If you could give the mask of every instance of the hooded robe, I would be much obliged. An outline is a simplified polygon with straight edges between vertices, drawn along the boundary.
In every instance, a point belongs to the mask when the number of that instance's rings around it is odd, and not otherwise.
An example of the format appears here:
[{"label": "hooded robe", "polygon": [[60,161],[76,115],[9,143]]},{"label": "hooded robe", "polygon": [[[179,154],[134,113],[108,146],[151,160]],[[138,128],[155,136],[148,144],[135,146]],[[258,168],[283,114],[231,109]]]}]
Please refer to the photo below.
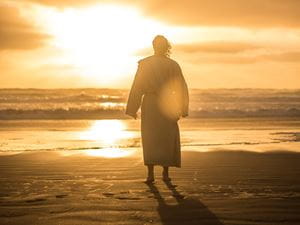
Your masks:
[{"label": "hooded robe", "polygon": [[130,91],[126,109],[126,114],[134,116],[141,106],[141,130],[144,164],[149,165],[174,166],[181,167],[180,140],[179,128],[177,122],[180,117],[184,117],[188,115],[188,110],[189,98],[187,86],[180,67],[176,61],[164,56],[153,55],[144,59],[140,60],[133,84]]}]

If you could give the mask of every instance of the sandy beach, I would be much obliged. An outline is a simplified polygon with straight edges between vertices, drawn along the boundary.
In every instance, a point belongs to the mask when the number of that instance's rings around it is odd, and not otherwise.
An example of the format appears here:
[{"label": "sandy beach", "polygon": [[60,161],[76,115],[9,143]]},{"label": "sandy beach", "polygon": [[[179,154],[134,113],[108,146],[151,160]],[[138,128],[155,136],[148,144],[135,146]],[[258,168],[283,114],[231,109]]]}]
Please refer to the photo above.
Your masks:
[{"label": "sandy beach", "polygon": [[257,225],[300,224],[300,169],[299,120],[289,119],[258,118],[228,119],[188,119],[180,121],[182,148],[182,168],[171,168],[170,174],[172,178],[172,183],[164,183],[161,179],[161,168],[156,168],[156,181],[152,186],[143,183],[146,177],[146,169],[143,163],[140,135],[140,120],[0,120],[0,225],[85,225],[96,224],[119,225],[123,224],[140,225],[148,224],[177,225],[187,224],[216,225]]},{"label": "sandy beach", "polygon": [[0,0],[0,225],[300,225],[300,0],[191,0],[181,1],[53,0]]},{"label": "sandy beach", "polygon": [[60,0],[0,0],[0,225],[300,225],[300,0],[198,0],[174,1]]},{"label": "sandy beach", "polygon": [[226,152],[221,151],[204,153],[190,152],[183,152],[182,159],[182,169],[175,168],[171,170],[172,183],[166,184],[161,179],[161,168],[156,168],[156,182],[152,185],[143,184],[146,172],[140,153],[124,158],[111,159],[80,154],[65,155],[60,152],[38,152],[24,153],[0,157],[1,174],[0,193],[0,224],[44,224],[63,224],[67,225],[102,224],[208,224],[216,225],[221,224],[267,224],[271,225],[284,224],[300,224],[300,154],[287,152],[265,153],[239,152]]}]

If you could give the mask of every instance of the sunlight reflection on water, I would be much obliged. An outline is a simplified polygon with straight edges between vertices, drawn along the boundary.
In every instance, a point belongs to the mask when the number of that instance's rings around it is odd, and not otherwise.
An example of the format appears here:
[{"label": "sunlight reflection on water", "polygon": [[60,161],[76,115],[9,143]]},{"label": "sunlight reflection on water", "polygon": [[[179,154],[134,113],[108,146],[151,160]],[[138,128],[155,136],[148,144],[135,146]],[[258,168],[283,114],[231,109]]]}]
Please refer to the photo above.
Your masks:
[{"label": "sunlight reflection on water", "polygon": [[127,128],[124,122],[123,122],[119,120],[99,120],[94,122],[90,128],[86,131],[82,132],[80,135],[80,139],[82,140],[101,141],[107,144],[116,144],[119,140],[131,138],[133,135],[125,129]]},{"label": "sunlight reflection on water", "polygon": [[112,158],[125,157],[133,154],[136,151],[120,148],[118,148],[119,142],[132,138],[133,136],[132,132],[128,131],[126,125],[123,121],[119,120],[98,120],[93,123],[89,129],[80,133],[79,138],[81,140],[86,140],[91,141],[100,142],[103,148],[99,149],[88,149],[83,152],[86,154],[92,156],[96,156],[108,158]]},{"label": "sunlight reflection on water", "polygon": [[86,155],[99,157],[110,158],[120,158],[129,156],[136,152],[134,151],[136,150],[131,150],[116,148],[103,148],[105,149],[91,150],[85,150],[84,152]]}]

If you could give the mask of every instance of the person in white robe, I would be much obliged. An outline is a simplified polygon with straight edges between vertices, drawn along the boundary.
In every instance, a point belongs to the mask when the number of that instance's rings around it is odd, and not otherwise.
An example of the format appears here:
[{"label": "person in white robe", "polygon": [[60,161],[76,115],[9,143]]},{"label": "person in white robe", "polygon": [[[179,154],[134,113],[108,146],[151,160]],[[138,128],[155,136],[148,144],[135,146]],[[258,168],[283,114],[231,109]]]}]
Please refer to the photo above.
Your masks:
[{"label": "person in white robe", "polygon": [[144,163],[148,168],[148,176],[146,182],[154,182],[154,166],[159,165],[163,167],[163,181],[170,181],[169,172],[169,166],[181,167],[181,160],[180,137],[179,128],[177,123],[180,118],[188,116],[189,95],[187,85],[183,76],[182,71],[178,63],[169,57],[171,47],[169,42],[163,35],[159,35],[154,38],[153,43],[154,55],[150,56],[139,61],[137,70],[129,95],[126,110],[126,114],[136,119],[138,110],[141,106],[141,131]]}]

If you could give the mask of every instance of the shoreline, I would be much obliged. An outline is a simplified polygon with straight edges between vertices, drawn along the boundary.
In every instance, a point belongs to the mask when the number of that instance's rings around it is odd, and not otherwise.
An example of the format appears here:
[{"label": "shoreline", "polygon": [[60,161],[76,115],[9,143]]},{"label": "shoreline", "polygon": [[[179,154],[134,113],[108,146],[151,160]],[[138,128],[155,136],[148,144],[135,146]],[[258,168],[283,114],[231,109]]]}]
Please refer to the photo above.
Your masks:
[{"label": "shoreline", "polygon": [[[26,112],[11,112],[11,110],[7,110],[2,112],[1,110],[0,121],[22,121],[31,120],[35,121],[44,120],[75,120],[73,121],[80,120],[107,120],[105,119],[114,120],[129,120],[133,119],[126,115],[124,110],[119,111],[115,110],[109,111],[110,110],[95,112],[83,112],[84,116],[75,114],[71,112],[63,112],[59,114],[55,112],[45,115],[45,112],[41,111],[41,112],[34,111]],[[238,116],[230,115],[226,116],[216,115],[209,115],[195,114],[191,113],[188,118],[193,120],[197,119],[212,120],[265,120],[269,121],[278,119],[281,121],[300,121],[300,115],[298,114],[286,116],[287,115],[273,115],[271,114],[258,116],[256,115],[250,115]]]}]

